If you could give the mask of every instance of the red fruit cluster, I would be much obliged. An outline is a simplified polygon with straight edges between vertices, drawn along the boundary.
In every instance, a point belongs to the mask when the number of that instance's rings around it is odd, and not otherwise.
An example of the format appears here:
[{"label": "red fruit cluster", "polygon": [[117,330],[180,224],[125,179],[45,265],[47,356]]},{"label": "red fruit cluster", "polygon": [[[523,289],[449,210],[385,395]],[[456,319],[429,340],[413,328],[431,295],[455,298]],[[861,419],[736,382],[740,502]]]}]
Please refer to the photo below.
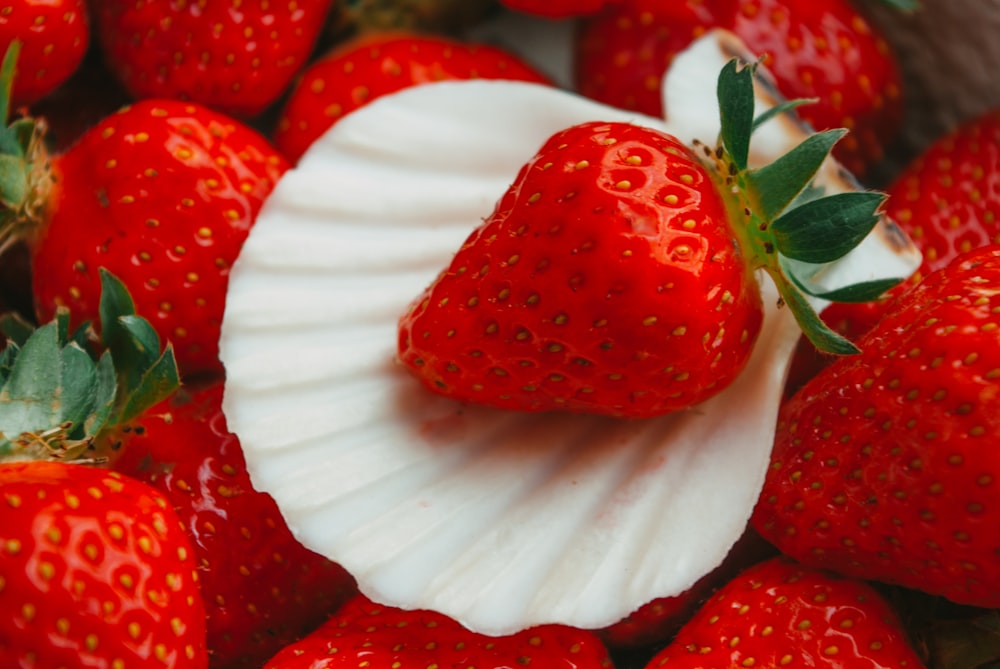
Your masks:
[{"label": "red fruit cluster", "polygon": [[[68,425],[0,438],[0,666],[67,667],[399,667],[577,667],[581,669],[726,666],[939,667],[933,636],[892,605],[916,592],[954,615],[949,633],[969,619],[977,630],[1000,607],[998,342],[1000,122],[995,114],[957,130],[898,177],[885,208],[926,252],[920,273],[867,312],[857,343],[863,352],[807,374],[783,408],[770,471],[751,528],[787,556],[762,560],[772,549],[737,556],[678,599],[655,599],[618,625],[597,632],[548,626],[497,639],[478,636],[439,614],[378,606],[364,598],[344,569],[299,544],[270,497],[254,489],[236,436],[225,427],[218,339],[229,273],[265,201],[283,175],[334,122],[381,95],[445,79],[496,78],[548,83],[535,65],[493,46],[469,43],[415,19],[436,15],[421,2],[388,34],[343,22],[356,14],[329,0],[283,2],[127,0],[21,0],[0,5],[0,45],[16,52],[0,180],[0,308],[13,310],[50,339],[62,370],[120,347],[106,330],[102,269],[119,276],[149,328],[136,326],[133,344],[169,343],[158,361],[187,387],[98,433],[70,439]],[[606,125],[573,128],[526,167],[494,215],[402,322],[401,357],[413,367],[432,368],[426,385],[468,401],[485,392],[503,408],[538,411],[556,408],[644,417],[693,405],[737,376],[761,323],[759,298],[738,235],[702,224],[733,215],[690,149],[638,129]],[[860,176],[882,158],[902,117],[900,75],[885,42],[857,9],[838,0],[720,0],[553,2],[503,0],[508,10],[580,23],[574,54],[578,91],[613,105],[660,114],[662,73],[677,53],[708,28],[730,28],[762,56],[784,96],[818,98],[800,114],[819,129],[848,127],[836,154]],[[11,415],[9,377],[27,347],[12,327],[0,359],[0,417]],[[583,226],[564,212],[573,200],[620,213],[616,229]],[[679,313],[661,302],[674,289],[714,299],[712,313]],[[550,266],[581,281],[545,295],[533,289]],[[979,633],[971,667],[998,660],[1000,652]],[[83,463],[19,461],[26,446],[55,458],[83,453]],[[563,338],[570,314],[585,321],[590,340]],[[697,254],[702,264],[655,266],[648,249],[676,261]],[[504,321],[476,318],[486,303],[509,307]],[[560,237],[564,257],[522,242]],[[496,384],[488,390],[457,375],[471,367]],[[618,264],[587,262],[595,247]],[[715,264],[729,267],[721,279],[703,273]],[[589,152],[560,157],[564,143]],[[483,356],[483,339],[505,340]],[[90,395],[107,390],[95,374]]]}]

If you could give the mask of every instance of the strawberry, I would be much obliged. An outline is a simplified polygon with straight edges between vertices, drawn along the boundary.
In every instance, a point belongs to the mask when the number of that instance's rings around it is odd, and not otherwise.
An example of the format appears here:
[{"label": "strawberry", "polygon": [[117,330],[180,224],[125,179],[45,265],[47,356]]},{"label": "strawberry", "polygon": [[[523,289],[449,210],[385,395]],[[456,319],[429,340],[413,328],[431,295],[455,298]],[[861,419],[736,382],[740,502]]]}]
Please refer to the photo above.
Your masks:
[{"label": "strawberry", "polygon": [[895,300],[877,325],[858,341],[862,354],[837,360],[812,379],[781,407],[771,467],[752,519],[753,526],[783,552],[799,560],[861,578],[891,582],[975,606],[1000,607],[1000,539],[994,529],[1000,520],[997,498],[1000,465],[994,445],[1000,436],[1000,419],[995,380],[1000,369],[1000,348],[995,319],[1000,307],[1000,247],[992,245],[963,255]]},{"label": "strawberry", "polygon": [[207,611],[208,644],[212,651],[212,668],[259,667],[278,650],[316,628],[354,591],[353,581],[342,568],[303,547],[294,539],[271,496],[253,490],[237,436],[228,431],[221,406],[223,386],[217,381],[201,387],[187,387],[145,412],[115,436],[122,441],[113,468],[159,489],[172,504],[190,538]]},{"label": "strawberry", "polygon": [[278,99],[311,55],[333,0],[299,0],[295,2],[243,2],[239,0],[215,0],[211,2],[176,2],[172,0],[102,0],[93,4],[96,34],[108,66],[135,98],[174,98],[196,102],[237,117],[255,117]]},{"label": "strawberry", "polygon": [[576,83],[583,95],[622,108],[633,109],[657,116],[662,115],[661,78],[676,54],[709,28],[731,29],[755,53],[763,55],[781,93],[790,98],[817,98],[817,103],[800,107],[800,115],[818,129],[845,127],[852,131],[834,152],[847,168],[859,175],[881,159],[903,116],[900,71],[884,38],[845,0],[677,0],[669,3],[656,0],[629,0],[609,5],[605,10],[586,20],[576,44]]},{"label": "strawberry", "polygon": [[618,0],[501,0],[501,4],[508,8],[516,11],[552,19],[562,19],[583,16],[596,13],[606,5],[611,4]]},{"label": "strawberry", "polygon": [[[761,295],[753,271],[764,267],[809,335],[831,350],[850,352],[820,324],[799,291],[809,281],[789,278],[785,256],[813,263],[829,262],[847,252],[874,226],[881,195],[870,193],[850,193],[793,204],[840,133],[815,135],[769,166],[750,170],[747,159],[752,118],[752,68],[739,69],[734,60],[719,75],[723,125],[721,146],[696,152],[665,132],[623,123],[590,122],[557,132],[524,167],[490,216],[465,242],[450,264],[399,319],[398,359],[430,389],[458,400],[523,411],[561,410],[633,417],[653,416],[688,408],[723,390],[743,369],[762,323]],[[837,233],[814,235],[825,219]],[[811,164],[801,173],[789,166]]]},{"label": "strawberry", "polygon": [[[219,372],[218,341],[229,271],[263,202],[288,165],[259,133],[228,117],[195,104],[168,100],[146,100],[121,109],[88,131],[67,151],[49,158],[45,150],[41,124],[27,118],[16,119],[6,131],[13,134],[13,168],[0,183],[0,199],[7,207],[0,212],[0,249],[21,238],[29,244],[33,270],[33,290],[39,323],[48,320],[60,305],[72,306],[74,318],[96,321],[100,287],[99,268],[105,267],[128,285],[138,308],[175,347],[182,373]],[[6,58],[7,75],[13,58]]]},{"label": "strawberry", "polygon": [[870,667],[874,669],[920,669],[924,665],[908,641],[896,614],[885,599],[869,585],[839,577],[835,574],[797,564],[785,558],[772,558],[747,569],[720,589],[681,630],[671,644],[658,653],[647,665],[647,669],[663,667],[699,669],[709,667],[811,667],[817,669],[840,669],[846,667]]},{"label": "strawberry", "polygon": [[79,464],[34,461],[0,464],[0,498],[4,518],[0,535],[0,667],[208,667],[204,615],[190,544],[169,504],[160,493],[128,477]]},{"label": "strawberry", "polygon": [[6,51],[13,40],[22,42],[18,76],[13,88],[13,107],[28,105],[44,98],[72,75],[83,60],[90,43],[90,30],[86,0],[16,0],[0,6],[0,50]]},{"label": "strawberry", "polygon": [[[854,342],[878,322],[892,298],[915,286],[923,277],[946,266],[961,254],[991,243],[1000,243],[1000,191],[992,185],[1000,175],[1000,109],[986,112],[965,122],[935,141],[899,173],[887,189],[886,213],[912,239],[924,256],[921,265],[907,281],[888,292],[881,300],[859,304],[832,304],[821,313],[824,319],[835,331]],[[817,352],[808,341],[802,341],[797,351],[788,390],[795,390],[833,360]]]},{"label": "strawberry", "polygon": [[498,48],[486,45],[465,43],[439,36],[397,32],[369,34],[343,42],[307,68],[293,89],[282,111],[274,135],[275,146],[292,162],[297,162],[306,149],[338,119],[374,99],[409,86],[441,80],[481,78],[492,79],[510,79],[547,83],[546,77],[518,58]]},{"label": "strawberry", "polygon": [[103,353],[95,360],[87,327],[71,333],[65,309],[51,322],[34,329],[22,321],[6,319],[2,322],[8,340],[0,356],[0,500],[5,514],[0,537],[0,665],[26,667],[207,666],[205,611],[198,585],[192,546],[164,495],[135,479],[93,467],[107,455],[96,446],[106,427],[130,420],[177,387],[178,379],[170,346],[163,349],[148,323],[135,315],[129,295],[115,278],[103,272],[104,291],[101,303]]},{"label": "strawberry", "polygon": [[429,667],[474,667],[478,669],[503,669],[528,665],[553,669],[610,669],[611,662],[603,645],[592,633],[560,625],[550,625],[527,629],[507,637],[490,637],[469,631],[457,622],[437,612],[406,610],[376,604],[360,594],[349,601],[318,630],[305,639],[282,650],[265,665],[265,669],[326,669],[366,667],[382,667],[398,669],[425,669]]}]

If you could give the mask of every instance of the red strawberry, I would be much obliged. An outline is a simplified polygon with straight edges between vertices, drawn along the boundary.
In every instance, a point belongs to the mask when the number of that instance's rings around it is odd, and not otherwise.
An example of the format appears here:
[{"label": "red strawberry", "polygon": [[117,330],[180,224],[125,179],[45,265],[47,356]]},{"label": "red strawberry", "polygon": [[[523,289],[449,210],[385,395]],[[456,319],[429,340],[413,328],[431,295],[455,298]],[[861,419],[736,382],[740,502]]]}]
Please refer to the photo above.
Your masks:
[{"label": "red strawberry", "polygon": [[362,595],[357,595],[331,617],[328,622],[307,638],[282,650],[265,665],[265,669],[329,669],[362,667],[404,669],[449,668],[504,669],[523,666],[542,667],[549,669],[609,669],[612,665],[603,644],[592,633],[564,626],[550,625],[528,629],[506,637],[489,637],[471,632],[450,618],[432,611],[410,611],[375,604]]},{"label": "red strawberry", "polygon": [[271,496],[253,490],[237,436],[228,431],[221,406],[223,384],[216,382],[201,388],[186,388],[144,414],[127,428],[114,468],[160,489],[174,507],[191,539],[208,615],[208,640],[214,668],[259,667],[284,645],[297,640],[320,625],[354,590],[353,580],[342,568],[303,547],[292,536]]},{"label": "red strawberry", "polygon": [[908,642],[895,612],[876,590],[866,584],[845,579],[824,571],[801,566],[782,558],[773,558],[747,569],[721,589],[683,628],[671,644],[656,655],[646,668],[702,669],[708,667],[809,667],[817,669],[840,669],[850,667],[881,669],[920,669],[924,665]]},{"label": "red strawberry", "polygon": [[196,102],[238,117],[255,116],[277,100],[307,61],[322,30],[333,0],[299,0],[295,2],[243,2],[239,0],[214,0],[210,2],[177,2],[173,0],[104,0],[94,3],[94,16],[97,33],[106,61],[132,95],[137,98],[175,98]]},{"label": "red strawberry", "polygon": [[31,104],[45,97],[73,74],[82,61],[89,45],[89,25],[86,0],[16,0],[0,6],[0,51],[6,51],[13,40],[22,42],[21,56],[12,93],[14,107]]},{"label": "red strawberry", "polygon": [[309,66],[295,86],[280,116],[274,136],[276,146],[291,161],[296,162],[310,145],[333,124],[346,114],[379,97],[413,85],[449,79],[509,79],[548,83],[546,77],[518,58],[496,47],[465,43],[439,36],[390,32],[370,34],[343,42],[321,59]]},{"label": "red strawberry", "polygon": [[[555,134],[523,168],[490,217],[466,241],[448,266],[399,321],[398,358],[430,389],[458,400],[527,411],[562,410],[644,418],[690,407],[723,390],[744,368],[762,323],[761,295],[753,271],[765,267],[809,335],[833,349],[841,345],[813,328],[820,323],[793,285],[778,254],[820,264],[841,256],[872,228],[881,196],[869,193],[849,193],[786,209],[801,189],[785,185],[808,183],[837,133],[818,135],[800,145],[813,166],[800,175],[784,171],[797,157],[747,172],[748,133],[752,123],[752,74],[730,62],[719,81],[723,125],[721,146],[698,154],[670,135],[648,128],[620,123],[588,122]],[[818,246],[810,226],[826,219],[837,229],[838,249]],[[856,205],[860,216],[850,224],[838,217]]]},{"label": "red strawberry", "polygon": [[629,0],[609,5],[606,10],[587,20],[578,37],[576,75],[578,89],[585,95],[617,107],[634,109],[657,116],[662,115],[661,78],[676,54],[709,28],[725,28],[740,36],[752,52],[766,56],[765,64],[772,72],[780,91],[788,98],[818,98],[818,103],[799,107],[799,114],[818,129],[845,127],[852,131],[834,152],[857,175],[881,158],[902,117],[901,85],[898,67],[883,37],[845,0],[676,0]]},{"label": "red strawberry", "polygon": [[59,462],[22,462],[0,464],[0,502],[4,515],[0,535],[0,667],[182,667],[194,669],[207,666],[204,614],[191,548],[175,514],[160,493],[127,477],[86,466]]},{"label": "red strawberry", "polygon": [[1000,436],[1000,407],[996,390],[1000,366],[1000,339],[995,318],[1000,306],[1000,246],[989,246],[960,257],[897,299],[875,328],[859,340],[861,355],[838,360],[815,377],[782,407],[770,469],[752,521],[759,532],[785,553],[800,560],[862,578],[887,581],[946,597],[959,603],[988,607],[1000,607],[1000,508],[997,491],[1000,484],[1000,461],[995,445]]},{"label": "red strawberry", "polygon": [[[122,109],[87,132],[71,149],[48,160],[36,135],[24,161],[30,185],[26,193],[22,190],[0,222],[0,236],[26,238],[31,248],[34,294],[40,323],[49,319],[58,305],[70,306],[76,319],[95,319],[100,289],[98,269],[104,266],[127,284],[140,312],[153,323],[163,338],[173,341],[183,374],[221,370],[217,348],[229,271],[264,200],[288,165],[260,134],[223,115],[191,103],[148,100]],[[0,184],[0,190],[10,190],[11,184]]]},{"label": "red strawberry", "polygon": [[[923,277],[946,266],[962,253],[993,243],[1000,243],[1000,189],[995,185],[1000,176],[1000,108],[971,119],[937,140],[898,174],[887,190],[886,212],[911,238],[923,254],[922,264],[908,281],[891,290],[879,301],[860,304],[832,304],[821,315],[833,329],[854,342],[877,322],[893,298],[911,288]],[[796,389],[833,359],[817,353],[808,341],[804,341],[799,345],[789,384],[789,391]]]},{"label": "red strawberry", "polygon": [[582,16],[595,13],[601,10],[604,6],[619,1],[617,0],[501,0],[501,4],[510,9],[517,11],[553,19],[559,19]]}]

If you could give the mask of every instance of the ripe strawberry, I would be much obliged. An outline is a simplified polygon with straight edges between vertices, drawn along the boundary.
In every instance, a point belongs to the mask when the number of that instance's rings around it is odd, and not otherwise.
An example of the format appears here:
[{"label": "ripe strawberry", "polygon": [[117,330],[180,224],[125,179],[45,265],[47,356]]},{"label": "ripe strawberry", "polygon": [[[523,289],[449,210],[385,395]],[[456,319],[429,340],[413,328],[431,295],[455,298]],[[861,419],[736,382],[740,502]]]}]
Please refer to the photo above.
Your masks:
[{"label": "ripe strawberry", "polygon": [[845,127],[851,131],[834,152],[847,168],[859,175],[881,158],[902,117],[901,83],[898,67],[883,37],[845,0],[678,0],[670,2],[655,0],[630,0],[610,5],[604,11],[587,20],[577,39],[576,85],[584,95],[609,104],[658,116],[662,115],[661,78],[675,55],[710,27],[729,29],[745,41],[751,51],[766,57],[765,64],[773,74],[779,90],[788,98],[818,98],[818,103],[799,107],[800,115],[818,129]]},{"label": "ripe strawberry", "polygon": [[316,43],[333,0],[299,0],[295,2],[243,2],[239,0],[214,0],[210,2],[176,2],[172,0],[104,0],[94,3],[96,34],[108,65],[135,98],[173,98],[192,101],[238,117],[254,117],[277,100],[307,61]]},{"label": "ripe strawberry", "polygon": [[325,56],[308,67],[294,88],[280,116],[274,135],[275,146],[292,162],[296,162],[310,145],[342,116],[379,97],[413,85],[449,79],[509,79],[548,83],[546,77],[518,58],[496,47],[465,43],[439,36],[391,32],[365,35],[340,44]]},{"label": "ripe strawberry", "polygon": [[561,19],[588,15],[598,12],[606,5],[614,3],[619,0],[501,0],[501,4],[513,10],[552,19]]},{"label": "ripe strawberry", "polygon": [[988,246],[960,257],[894,301],[879,323],[859,341],[861,355],[838,360],[818,374],[781,408],[771,467],[752,519],[754,527],[783,552],[802,561],[866,579],[881,580],[943,596],[959,603],[988,607],[1000,607],[1000,538],[994,530],[1000,520],[997,498],[1000,465],[994,445],[1000,436],[1000,408],[997,404],[996,379],[1000,371],[1000,347],[995,314],[1000,310],[1000,246]]},{"label": "ripe strawberry", "polygon": [[[753,271],[763,267],[774,277],[783,298],[811,336],[832,350],[849,352],[827,334],[789,278],[779,254],[821,264],[840,257],[873,227],[880,195],[856,192],[788,207],[808,182],[839,133],[816,135],[786,157],[765,168],[749,170],[747,160],[752,114],[752,68],[738,69],[734,60],[723,70],[719,82],[723,124],[721,147],[697,154],[674,137],[649,128],[620,123],[588,122],[555,134],[523,168],[490,217],[466,241],[447,268],[399,320],[398,358],[431,390],[459,400],[524,411],[562,410],[644,418],[687,408],[717,394],[739,374],[748,359],[762,321],[761,297]],[[838,231],[825,239],[838,242],[836,250],[819,243],[813,234],[823,219]],[[786,167],[800,163],[801,151],[808,153],[811,167],[796,175]]]},{"label": "ripe strawberry", "polygon": [[0,464],[0,501],[4,518],[0,532],[0,667],[207,667],[204,614],[190,544],[163,495],[145,485],[118,474],[78,464],[36,461]]},{"label": "ripe strawberry", "polygon": [[[832,304],[821,315],[833,329],[853,342],[876,324],[893,298],[911,288],[927,275],[946,266],[962,253],[994,243],[1000,243],[1000,191],[993,185],[1000,176],[1000,108],[971,119],[937,140],[900,172],[887,190],[886,212],[910,237],[923,254],[922,264],[907,281],[891,290],[880,300],[861,304]],[[808,341],[801,341],[789,381],[789,391],[794,391],[833,359],[816,352]]]},{"label": "ripe strawberry", "polygon": [[16,0],[4,4],[0,10],[0,50],[6,51],[13,40],[17,40],[22,43],[18,74],[12,93],[14,108],[30,104],[43,98],[53,91],[77,69],[88,49],[90,37],[86,0]]},{"label": "ripe strawberry", "polygon": [[321,628],[305,639],[282,650],[265,665],[265,669],[326,669],[366,667],[382,667],[398,669],[425,669],[429,667],[474,667],[478,669],[503,669],[528,665],[553,669],[610,669],[611,662],[603,645],[592,633],[564,626],[550,625],[528,629],[506,637],[489,637],[471,632],[455,621],[437,612],[404,610],[375,604],[362,595],[357,595],[333,615]]},{"label": "ripe strawberry", "polygon": [[746,570],[723,587],[682,629],[672,643],[654,657],[646,668],[765,667],[799,666],[820,669],[840,669],[846,667],[870,667],[874,669],[920,669],[924,664],[908,642],[895,612],[876,590],[866,584],[841,578],[831,573],[802,566],[783,558],[772,558]]},{"label": "ripe strawberry", "polygon": [[70,150],[49,159],[36,129],[20,159],[24,169],[0,185],[7,208],[0,219],[0,239],[26,238],[32,255],[34,292],[39,323],[48,320],[59,305],[71,306],[75,318],[95,320],[100,286],[98,268],[105,267],[124,281],[132,292],[139,312],[150,320],[164,339],[172,340],[183,374],[221,370],[217,348],[229,271],[264,200],[288,165],[260,134],[227,117],[195,104],[166,100],[146,100],[120,110],[87,132]]},{"label": "ripe strawberry", "polygon": [[191,540],[208,616],[208,640],[214,668],[259,667],[285,645],[292,643],[320,625],[354,590],[353,580],[341,567],[306,549],[294,539],[271,496],[253,490],[237,436],[228,431],[221,406],[223,386],[219,381],[206,386],[185,388],[146,412],[116,436],[123,439],[113,468],[159,489],[172,504]]}]

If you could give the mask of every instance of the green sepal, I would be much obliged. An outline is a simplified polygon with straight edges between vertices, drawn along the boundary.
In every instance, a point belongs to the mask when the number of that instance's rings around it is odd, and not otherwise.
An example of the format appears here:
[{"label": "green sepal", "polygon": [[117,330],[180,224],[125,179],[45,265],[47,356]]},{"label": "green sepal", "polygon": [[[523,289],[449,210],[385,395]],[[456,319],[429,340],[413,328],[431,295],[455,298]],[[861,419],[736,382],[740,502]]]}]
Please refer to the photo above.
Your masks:
[{"label": "green sepal", "polygon": [[810,200],[788,210],[770,224],[778,251],[787,257],[807,263],[822,263],[831,262],[844,256],[859,244],[875,226],[879,219],[878,210],[887,198],[883,193],[861,191],[841,193]]},{"label": "green sepal", "polygon": [[17,60],[20,54],[22,43],[20,40],[15,39],[10,42],[0,65],[0,110],[3,114],[3,123],[6,124],[10,115],[13,85],[15,74]]},{"label": "green sepal", "polygon": [[[0,196],[0,204],[9,209],[13,209],[17,207],[27,199],[29,188],[27,174],[27,165],[22,157],[0,153]],[[0,146],[0,152],[4,147]]]},{"label": "green sepal", "polygon": [[63,368],[56,324],[52,322],[39,328],[25,343],[17,355],[0,391],[0,453],[9,452],[13,440],[27,433],[36,434],[63,424],[60,400]]},{"label": "green sepal", "polygon": [[783,302],[791,311],[800,328],[813,345],[819,350],[828,353],[839,355],[852,355],[861,352],[852,342],[834,331],[822,321],[820,317],[808,302],[802,293],[794,289],[793,285],[787,282],[776,281]]},{"label": "green sepal", "polygon": [[747,172],[748,185],[756,197],[759,208],[758,215],[767,220],[773,220],[781,214],[811,182],[834,146],[848,131],[842,129],[834,129],[811,135],[794,148],[768,165]]},{"label": "green sepal", "polygon": [[723,145],[737,169],[745,170],[748,164],[750,139],[754,125],[754,87],[753,78],[756,65],[741,65],[737,59],[731,59],[720,72],[717,85],[717,93],[720,109],[721,132],[720,138]]},{"label": "green sepal", "polygon": [[109,353],[105,352],[98,359],[95,370],[95,379],[94,392],[91,412],[85,419],[82,424],[84,438],[94,438],[110,421],[117,397],[118,387],[113,359]]},{"label": "green sepal", "polygon": [[162,355],[158,356],[137,381],[136,385],[132,387],[124,403],[118,407],[114,415],[114,422],[119,425],[135,418],[151,407],[170,396],[180,385],[178,370],[172,346],[168,344]]},{"label": "green sepal", "polygon": [[789,112],[801,106],[818,103],[820,98],[797,98],[799,99],[787,100],[782,102],[768,109],[755,118],[753,122],[752,129],[755,131],[773,118]]},{"label": "green sepal", "polygon": [[909,12],[914,11],[920,8],[920,3],[916,0],[879,0],[883,5],[900,10]]}]

